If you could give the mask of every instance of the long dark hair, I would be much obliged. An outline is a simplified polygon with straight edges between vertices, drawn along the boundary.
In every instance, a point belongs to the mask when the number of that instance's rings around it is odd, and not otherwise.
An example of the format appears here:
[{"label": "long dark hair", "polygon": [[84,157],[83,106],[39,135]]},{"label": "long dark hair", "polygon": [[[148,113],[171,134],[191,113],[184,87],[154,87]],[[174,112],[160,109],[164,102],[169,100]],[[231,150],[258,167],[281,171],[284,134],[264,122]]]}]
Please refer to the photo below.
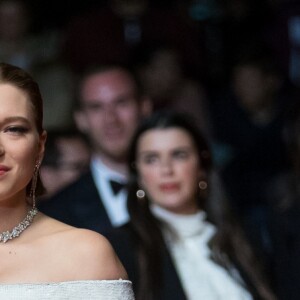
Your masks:
[{"label": "long dark hair", "polygon": [[[140,189],[138,182],[138,169],[136,168],[137,148],[139,140],[144,133],[149,130],[156,129],[179,128],[185,130],[191,137],[197,149],[201,166],[207,175],[206,181],[209,180],[209,176],[212,164],[211,156],[209,147],[204,137],[198,129],[190,116],[170,111],[159,111],[143,121],[134,135],[129,153],[129,163],[130,177],[128,193],[128,210],[130,215],[132,228],[138,250],[139,270],[140,274],[139,285],[137,289],[137,298],[140,300],[152,300],[156,299],[162,283],[161,273],[161,261],[163,252],[165,247],[161,229],[162,223],[154,217],[149,208],[149,201],[146,195],[143,199],[138,199],[136,195],[137,190]],[[216,203],[211,203],[211,201],[207,201],[209,195],[199,193],[198,201],[199,207],[206,211],[208,220],[217,227],[217,232],[210,244],[212,252],[212,259],[229,270],[230,265],[234,264],[240,268],[242,274],[248,279],[249,288],[253,288],[262,299],[274,299],[259,271],[257,260],[254,256],[251,248],[244,238],[242,231],[230,213],[226,199],[218,199]]]}]

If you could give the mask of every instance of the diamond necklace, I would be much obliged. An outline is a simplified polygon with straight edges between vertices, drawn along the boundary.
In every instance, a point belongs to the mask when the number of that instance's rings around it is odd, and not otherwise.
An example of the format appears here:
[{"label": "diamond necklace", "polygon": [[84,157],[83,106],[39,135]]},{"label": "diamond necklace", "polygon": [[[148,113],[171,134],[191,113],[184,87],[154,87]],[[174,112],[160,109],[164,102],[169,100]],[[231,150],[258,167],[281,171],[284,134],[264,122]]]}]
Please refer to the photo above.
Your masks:
[{"label": "diamond necklace", "polygon": [[29,226],[30,226],[33,221],[34,218],[38,212],[37,208],[33,207],[28,212],[26,216],[17,226],[12,229],[12,231],[7,231],[0,233],[0,242],[5,243],[9,240],[13,239],[17,237]]}]

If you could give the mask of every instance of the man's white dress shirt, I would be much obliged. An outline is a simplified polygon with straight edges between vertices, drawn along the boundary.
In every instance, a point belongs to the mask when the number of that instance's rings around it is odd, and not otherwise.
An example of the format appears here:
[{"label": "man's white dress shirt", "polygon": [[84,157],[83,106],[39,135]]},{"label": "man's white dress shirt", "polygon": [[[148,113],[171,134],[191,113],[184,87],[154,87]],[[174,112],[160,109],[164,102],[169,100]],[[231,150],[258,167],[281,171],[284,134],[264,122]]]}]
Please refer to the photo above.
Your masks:
[{"label": "man's white dress shirt", "polygon": [[106,166],[97,158],[93,157],[91,161],[91,167],[92,175],[101,199],[106,210],[110,220],[113,226],[117,227],[123,225],[129,220],[129,216],[127,210],[126,204],[127,196],[127,192],[124,188],[117,194],[115,195],[112,189],[110,184],[110,180],[114,180],[125,185],[127,181],[125,176],[114,171],[110,169]]}]

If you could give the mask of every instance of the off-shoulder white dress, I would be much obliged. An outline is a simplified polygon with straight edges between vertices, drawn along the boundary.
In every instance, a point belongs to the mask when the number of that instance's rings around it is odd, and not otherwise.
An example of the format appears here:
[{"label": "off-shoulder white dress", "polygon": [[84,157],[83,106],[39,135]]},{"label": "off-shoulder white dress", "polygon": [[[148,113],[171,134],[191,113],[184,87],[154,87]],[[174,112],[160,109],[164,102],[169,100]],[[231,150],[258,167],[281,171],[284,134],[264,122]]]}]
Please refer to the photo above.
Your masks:
[{"label": "off-shoulder white dress", "polygon": [[11,300],[80,300],[134,300],[134,297],[132,289],[132,283],[127,280],[92,280],[88,281],[84,280],[85,281],[73,281],[56,283],[24,284],[0,284],[0,299]]}]

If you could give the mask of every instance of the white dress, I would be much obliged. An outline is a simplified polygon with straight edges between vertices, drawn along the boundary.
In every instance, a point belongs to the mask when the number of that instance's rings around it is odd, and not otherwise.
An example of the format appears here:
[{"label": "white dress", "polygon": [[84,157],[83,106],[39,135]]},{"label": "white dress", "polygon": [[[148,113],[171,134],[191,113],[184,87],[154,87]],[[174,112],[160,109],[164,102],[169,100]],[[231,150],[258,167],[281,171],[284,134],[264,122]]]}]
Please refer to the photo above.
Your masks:
[{"label": "white dress", "polygon": [[0,299],[11,300],[80,300],[134,300],[134,295],[132,289],[132,283],[127,280],[84,280],[82,281],[74,281],[54,283],[26,284],[0,284]]}]

